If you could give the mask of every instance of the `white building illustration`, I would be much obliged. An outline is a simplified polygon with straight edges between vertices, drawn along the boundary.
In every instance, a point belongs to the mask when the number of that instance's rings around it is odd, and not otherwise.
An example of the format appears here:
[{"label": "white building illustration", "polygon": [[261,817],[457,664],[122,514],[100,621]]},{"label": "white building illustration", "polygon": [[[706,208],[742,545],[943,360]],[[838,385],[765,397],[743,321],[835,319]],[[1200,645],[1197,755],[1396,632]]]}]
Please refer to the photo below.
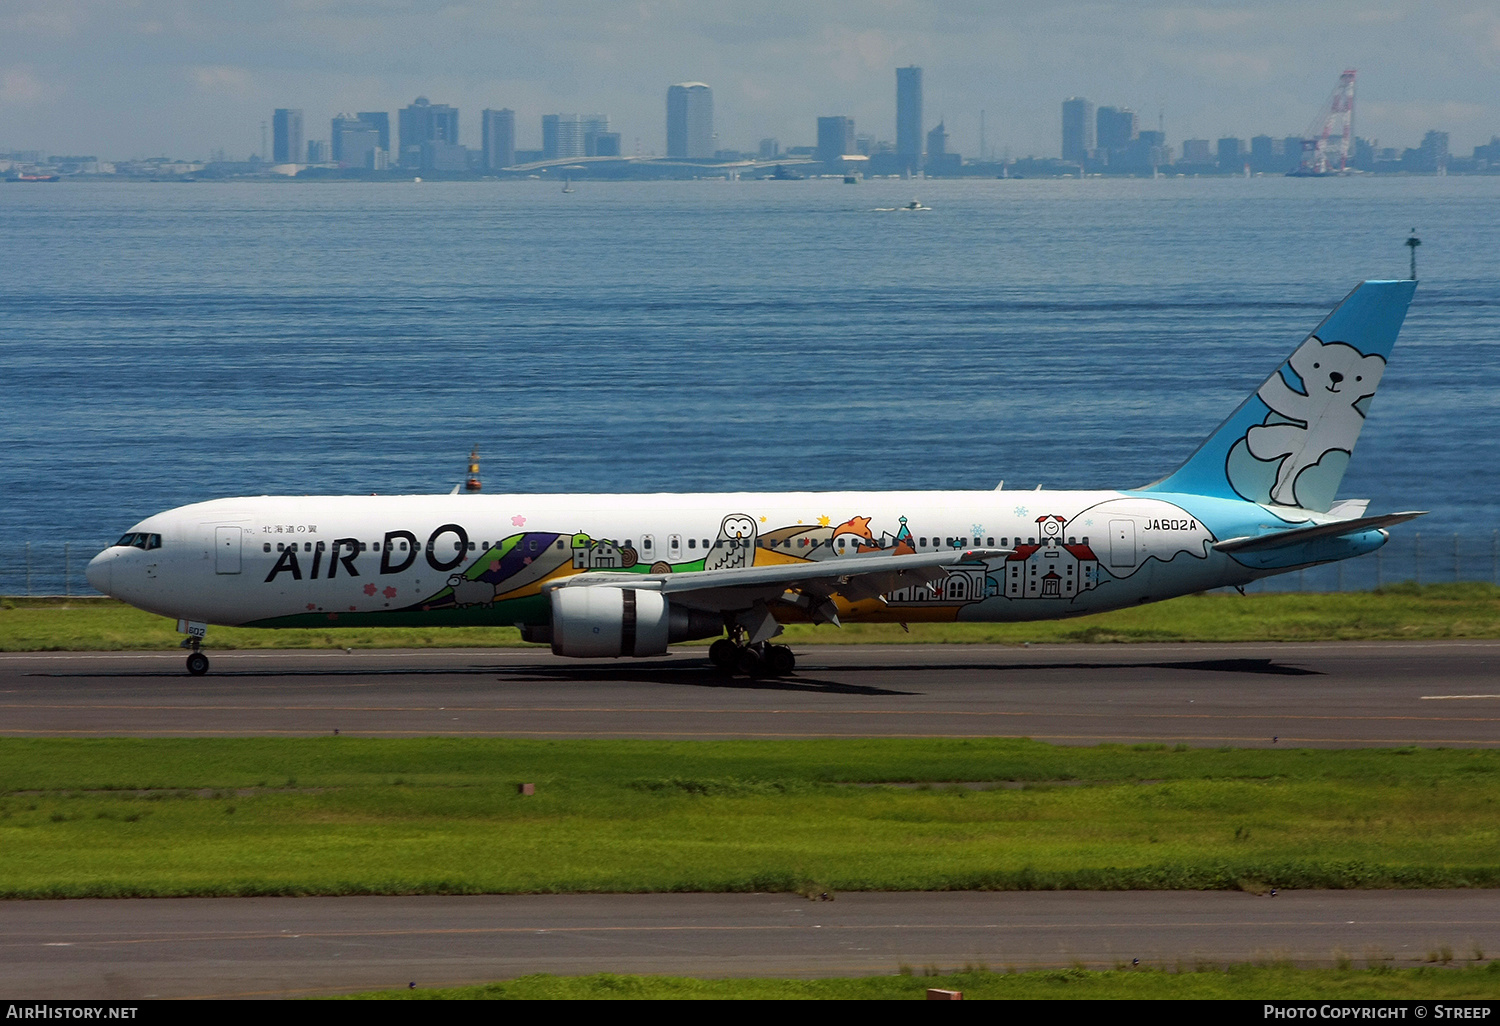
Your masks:
[{"label": "white building illustration", "polygon": [[1085,536],[1079,543],[1072,540],[1064,541],[1063,530],[1065,522],[1062,517],[1052,515],[1037,517],[1039,544],[1018,545],[1015,552],[1007,558],[1003,569],[1005,597],[1013,599],[1052,598],[1071,599],[1080,593],[1097,587],[1099,580],[1098,560]]}]

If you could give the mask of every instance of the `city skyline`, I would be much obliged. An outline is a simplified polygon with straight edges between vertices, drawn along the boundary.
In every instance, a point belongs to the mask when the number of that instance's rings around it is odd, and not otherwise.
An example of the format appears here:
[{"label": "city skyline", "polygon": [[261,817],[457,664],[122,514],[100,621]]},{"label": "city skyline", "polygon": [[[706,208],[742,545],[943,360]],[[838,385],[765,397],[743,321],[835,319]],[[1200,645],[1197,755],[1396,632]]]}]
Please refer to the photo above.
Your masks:
[{"label": "city skyline", "polygon": [[925,129],[942,119],[954,151],[977,155],[982,115],[988,151],[1049,157],[1061,151],[1058,98],[1074,96],[1138,111],[1142,125],[1163,123],[1169,139],[1294,135],[1308,124],[1340,67],[1361,68],[1360,134],[1386,145],[1413,145],[1432,127],[1450,133],[1455,153],[1488,141],[1500,122],[1500,12],[1473,0],[1427,6],[1392,0],[1307,6],[1272,0],[1227,10],[1220,3],[1144,3],[1123,10],[1070,1],[1046,6],[901,0],[851,13],[838,4],[771,1],[753,11],[712,1],[687,10],[651,0],[631,7],[582,1],[561,14],[533,2],[475,9],[420,2],[347,15],[317,3],[195,5],[179,0],[143,0],[129,7],[87,0],[12,0],[0,18],[0,148],[135,156],[261,153],[261,126],[274,108],[304,110],[308,139],[324,138],[329,120],[344,110],[402,109],[417,95],[438,97],[462,112],[460,138],[478,142],[482,109],[517,110],[517,149],[538,149],[541,112],[607,109],[626,152],[666,153],[662,90],[671,81],[711,83],[718,147],[748,151],[769,136],[789,145],[810,144],[817,116],[851,116],[863,133],[896,142],[890,69],[921,65]]}]

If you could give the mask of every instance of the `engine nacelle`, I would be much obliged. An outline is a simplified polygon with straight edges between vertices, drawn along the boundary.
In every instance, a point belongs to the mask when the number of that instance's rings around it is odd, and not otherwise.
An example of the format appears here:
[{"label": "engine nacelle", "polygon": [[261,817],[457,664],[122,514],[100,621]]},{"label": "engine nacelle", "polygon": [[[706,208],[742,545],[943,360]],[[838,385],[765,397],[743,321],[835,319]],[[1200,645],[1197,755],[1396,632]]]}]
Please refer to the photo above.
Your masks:
[{"label": "engine nacelle", "polygon": [[657,591],[608,586],[558,587],[550,592],[552,652],[558,656],[584,657],[654,656],[664,654],[671,643],[715,636],[723,631],[723,621],[718,615],[673,605]]}]

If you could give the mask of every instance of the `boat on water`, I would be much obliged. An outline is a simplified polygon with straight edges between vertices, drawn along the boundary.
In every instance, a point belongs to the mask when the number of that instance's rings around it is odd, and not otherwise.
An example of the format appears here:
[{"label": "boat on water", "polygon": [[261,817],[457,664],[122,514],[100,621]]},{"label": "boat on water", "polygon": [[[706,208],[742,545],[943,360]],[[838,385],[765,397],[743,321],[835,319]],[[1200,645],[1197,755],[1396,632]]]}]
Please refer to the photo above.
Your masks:
[{"label": "boat on water", "polygon": [[565,183],[562,192],[565,194],[570,194],[577,191],[572,187],[570,178],[565,178]]},{"label": "boat on water", "polygon": [[784,165],[778,164],[773,170],[772,174],[767,177],[771,180],[804,180],[805,176],[794,171],[787,170]]},{"label": "boat on water", "polygon": [[36,174],[18,173],[6,179],[8,182],[55,182],[60,181],[60,176],[55,174],[50,175]]},{"label": "boat on water", "polygon": [[906,212],[929,211],[933,208],[924,205],[917,199],[913,199],[910,203],[897,207],[886,207],[874,208],[876,212]]}]

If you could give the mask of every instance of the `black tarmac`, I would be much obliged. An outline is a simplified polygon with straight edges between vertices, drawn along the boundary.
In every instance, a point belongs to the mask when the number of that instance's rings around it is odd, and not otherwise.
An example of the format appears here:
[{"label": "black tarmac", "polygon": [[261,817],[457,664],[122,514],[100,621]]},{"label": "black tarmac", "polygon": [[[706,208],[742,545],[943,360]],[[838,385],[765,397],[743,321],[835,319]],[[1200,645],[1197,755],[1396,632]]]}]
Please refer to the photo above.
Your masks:
[{"label": "black tarmac", "polygon": [[1207,746],[1500,745],[1500,641],[1466,642],[1044,646],[825,646],[800,649],[796,675],[779,680],[729,676],[711,667],[701,647],[656,660],[569,661],[539,650],[215,652],[207,677],[188,677],[181,653],[0,654],[0,736],[307,736],[332,733],[389,736],[611,737],[671,739],[832,737],[1023,736],[1056,743],[1159,742]]},{"label": "black tarmac", "polygon": [[[1156,742],[1211,746],[1492,746],[1500,744],[1500,641],[1250,645],[809,647],[800,649],[796,676],[773,681],[727,676],[711,668],[701,648],[650,661],[567,662],[535,650],[214,652],[209,676],[187,677],[181,653],[0,655],[0,736],[423,736],[713,738],[1024,736],[1064,744]],[[962,967],[1161,966],[1285,959],[1304,964],[1416,964],[1447,956],[1459,961],[1500,955],[1500,893],[1487,891],[1283,892],[1276,896],[1195,892],[840,894],[827,902],[782,895],[611,895],[0,902],[0,998],[270,997],[479,982],[530,973],[636,972],[712,976],[826,976]]]}]

